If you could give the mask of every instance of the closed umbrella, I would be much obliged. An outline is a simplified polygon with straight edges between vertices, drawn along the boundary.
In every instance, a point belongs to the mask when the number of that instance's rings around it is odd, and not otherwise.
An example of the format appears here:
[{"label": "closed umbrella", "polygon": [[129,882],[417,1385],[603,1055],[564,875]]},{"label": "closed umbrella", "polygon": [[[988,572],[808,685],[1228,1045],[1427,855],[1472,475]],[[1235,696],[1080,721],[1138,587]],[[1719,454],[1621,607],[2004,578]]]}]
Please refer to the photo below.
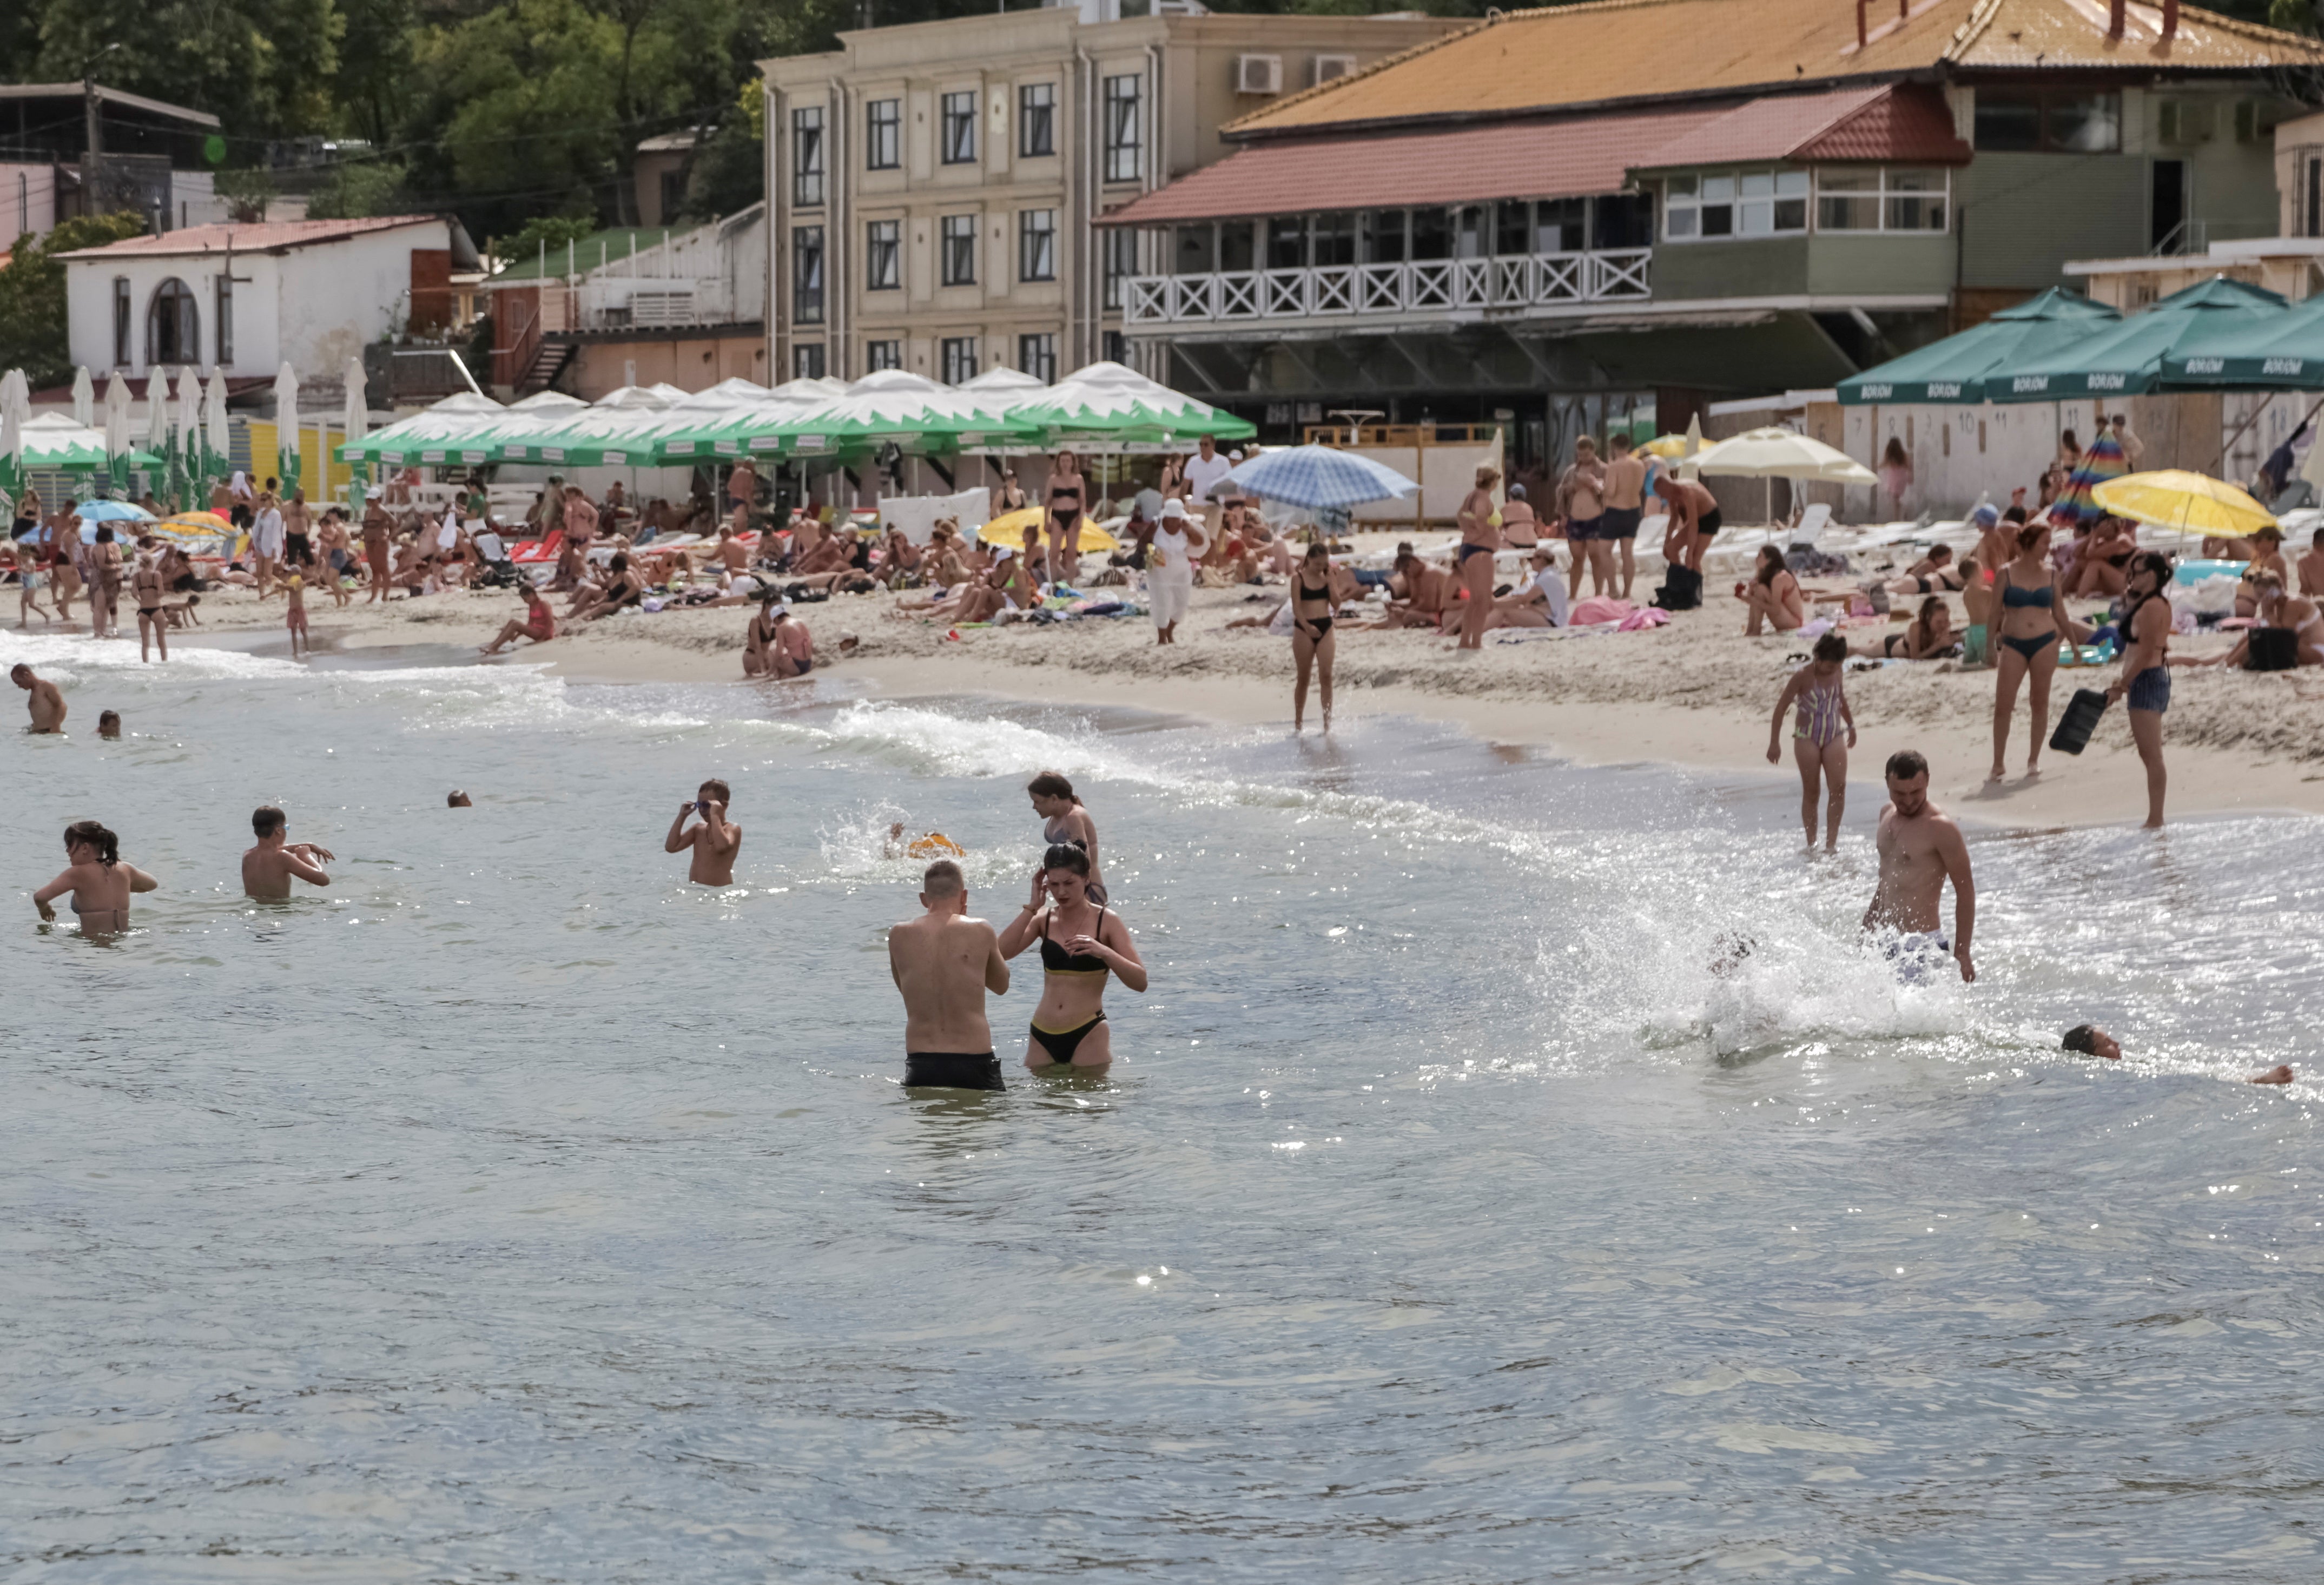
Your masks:
[{"label": "closed umbrella", "polygon": [[[343,373],[346,398],[343,419],[344,442],[351,444],[361,441],[368,432],[367,379],[362,358],[351,355],[346,361]],[[368,484],[368,465],[357,461],[352,467],[354,482],[358,484]],[[327,457],[325,464],[326,477],[328,474]]]},{"label": "closed umbrella", "polygon": [[2097,504],[2107,512],[2165,530],[2209,537],[2244,537],[2277,524],[2277,520],[2242,489],[2211,477],[2186,471],[2163,470],[2127,475],[2098,484],[2093,492]]},{"label": "closed umbrella", "polygon": [[226,394],[223,369],[214,369],[205,393],[203,422],[203,456],[202,475],[205,483],[224,477],[231,466],[232,442],[226,408]]},{"label": "closed umbrella", "polygon": [[89,371],[85,365],[77,367],[71,391],[73,422],[85,429],[96,427],[96,401],[94,383]]},{"label": "closed umbrella", "polygon": [[280,365],[273,387],[275,396],[277,467],[273,470],[279,481],[281,495],[285,499],[300,485],[301,466],[298,408],[298,380],[290,365],[286,362]]},{"label": "closed umbrella", "polygon": [[13,506],[23,490],[23,440],[22,427],[30,408],[24,393],[28,383],[22,369],[11,369],[0,376],[0,488],[7,491]]},{"label": "closed umbrella", "polygon": [[109,375],[106,394],[104,435],[108,475],[114,486],[126,490],[130,466],[132,401],[126,377],[117,371]]},{"label": "closed umbrella", "polygon": [[190,366],[180,369],[176,388],[175,451],[171,475],[188,490],[198,482],[200,434],[199,386],[198,373]]}]

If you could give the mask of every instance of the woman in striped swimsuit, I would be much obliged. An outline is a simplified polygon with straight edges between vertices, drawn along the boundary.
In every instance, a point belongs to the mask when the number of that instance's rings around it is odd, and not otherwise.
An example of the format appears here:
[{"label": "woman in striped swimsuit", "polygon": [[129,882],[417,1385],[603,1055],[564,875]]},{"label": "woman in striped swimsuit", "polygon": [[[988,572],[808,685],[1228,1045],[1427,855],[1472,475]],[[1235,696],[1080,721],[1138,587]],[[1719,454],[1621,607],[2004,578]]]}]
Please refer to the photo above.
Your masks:
[{"label": "woman in striped swimsuit", "polygon": [[1767,758],[1770,763],[1780,763],[1780,733],[1785,714],[1796,702],[1798,713],[1794,737],[1794,760],[1803,781],[1803,817],[1808,848],[1815,847],[1820,778],[1829,785],[1824,849],[1834,852],[1844,809],[1849,751],[1855,746],[1857,733],[1842,686],[1842,667],[1848,657],[1847,641],[1834,631],[1816,640],[1811,663],[1796,671],[1787,682],[1775,707]]}]

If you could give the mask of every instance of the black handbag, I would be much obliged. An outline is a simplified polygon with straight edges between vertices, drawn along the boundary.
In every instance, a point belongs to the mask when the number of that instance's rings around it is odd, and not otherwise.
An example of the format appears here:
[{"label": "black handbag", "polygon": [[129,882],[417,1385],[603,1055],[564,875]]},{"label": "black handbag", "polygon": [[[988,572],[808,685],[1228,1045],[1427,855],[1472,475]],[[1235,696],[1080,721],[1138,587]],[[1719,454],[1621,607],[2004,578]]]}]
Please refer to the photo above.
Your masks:
[{"label": "black handbag", "polygon": [[2107,705],[2107,696],[2104,692],[2085,688],[2077,690],[2062,715],[2049,744],[2053,751],[2078,755],[2087,747]]}]

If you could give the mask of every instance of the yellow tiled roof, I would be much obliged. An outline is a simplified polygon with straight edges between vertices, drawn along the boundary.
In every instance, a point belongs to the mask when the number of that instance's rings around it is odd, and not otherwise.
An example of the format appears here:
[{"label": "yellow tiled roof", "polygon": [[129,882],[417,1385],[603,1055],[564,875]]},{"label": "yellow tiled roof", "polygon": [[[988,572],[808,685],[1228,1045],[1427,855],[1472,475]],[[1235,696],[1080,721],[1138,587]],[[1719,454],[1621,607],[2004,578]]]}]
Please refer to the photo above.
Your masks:
[{"label": "yellow tiled roof", "polygon": [[2243,70],[2324,66],[2324,46],[2316,40],[2183,6],[2176,37],[2164,41],[2159,6],[2127,4],[2124,37],[2109,39],[2107,0],[1868,0],[1866,44],[1858,49],[1850,0],[1592,0],[1585,4],[1511,13],[1380,60],[1351,76],[1286,97],[1223,128],[1230,134],[1260,135],[1343,124],[1533,112],[1955,68]]}]

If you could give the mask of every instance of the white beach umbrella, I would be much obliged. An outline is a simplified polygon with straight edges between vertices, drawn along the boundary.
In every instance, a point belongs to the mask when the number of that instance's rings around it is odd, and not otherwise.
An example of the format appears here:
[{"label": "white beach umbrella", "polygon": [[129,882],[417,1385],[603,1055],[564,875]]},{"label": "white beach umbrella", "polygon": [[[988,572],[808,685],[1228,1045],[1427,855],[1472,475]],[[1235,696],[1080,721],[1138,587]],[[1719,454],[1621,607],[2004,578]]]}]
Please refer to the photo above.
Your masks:
[{"label": "white beach umbrella", "polygon": [[94,428],[96,421],[96,403],[94,382],[88,367],[84,365],[77,368],[71,390],[73,422],[83,428]]},{"label": "white beach umbrella", "polygon": [[1823,482],[1866,484],[1877,483],[1875,475],[1847,454],[1806,436],[1781,428],[1763,428],[1716,443],[1692,458],[1702,475],[1814,480]]},{"label": "white beach umbrella", "polygon": [[156,366],[149,375],[147,392],[146,449],[161,457],[169,454],[170,416],[170,378],[167,367]]},{"label": "white beach umbrella", "polygon": [[194,368],[189,365],[180,369],[176,383],[175,401],[176,405],[175,426],[178,451],[187,459],[189,471],[192,458],[198,454],[200,423],[198,375]]},{"label": "white beach umbrella", "polygon": [[280,365],[273,385],[276,408],[276,465],[269,471],[278,479],[284,496],[299,483],[300,459],[297,376],[286,361]]},{"label": "white beach umbrella", "polygon": [[126,377],[117,370],[109,375],[106,391],[104,425],[107,458],[124,457],[132,447],[131,419],[133,402]]},{"label": "white beach umbrella", "polygon": [[214,369],[204,397],[204,443],[212,458],[211,465],[220,475],[229,471],[232,442],[227,414],[226,383],[223,369]]},{"label": "white beach umbrella", "polygon": [[362,360],[355,356],[346,358],[343,373],[346,398],[343,423],[346,441],[362,438],[368,431],[367,379]]},{"label": "white beach umbrella", "polygon": [[[23,419],[14,400],[14,392],[0,383],[0,484],[5,484],[12,490],[22,487],[23,446]],[[10,378],[16,376],[17,371],[10,371]]]}]

